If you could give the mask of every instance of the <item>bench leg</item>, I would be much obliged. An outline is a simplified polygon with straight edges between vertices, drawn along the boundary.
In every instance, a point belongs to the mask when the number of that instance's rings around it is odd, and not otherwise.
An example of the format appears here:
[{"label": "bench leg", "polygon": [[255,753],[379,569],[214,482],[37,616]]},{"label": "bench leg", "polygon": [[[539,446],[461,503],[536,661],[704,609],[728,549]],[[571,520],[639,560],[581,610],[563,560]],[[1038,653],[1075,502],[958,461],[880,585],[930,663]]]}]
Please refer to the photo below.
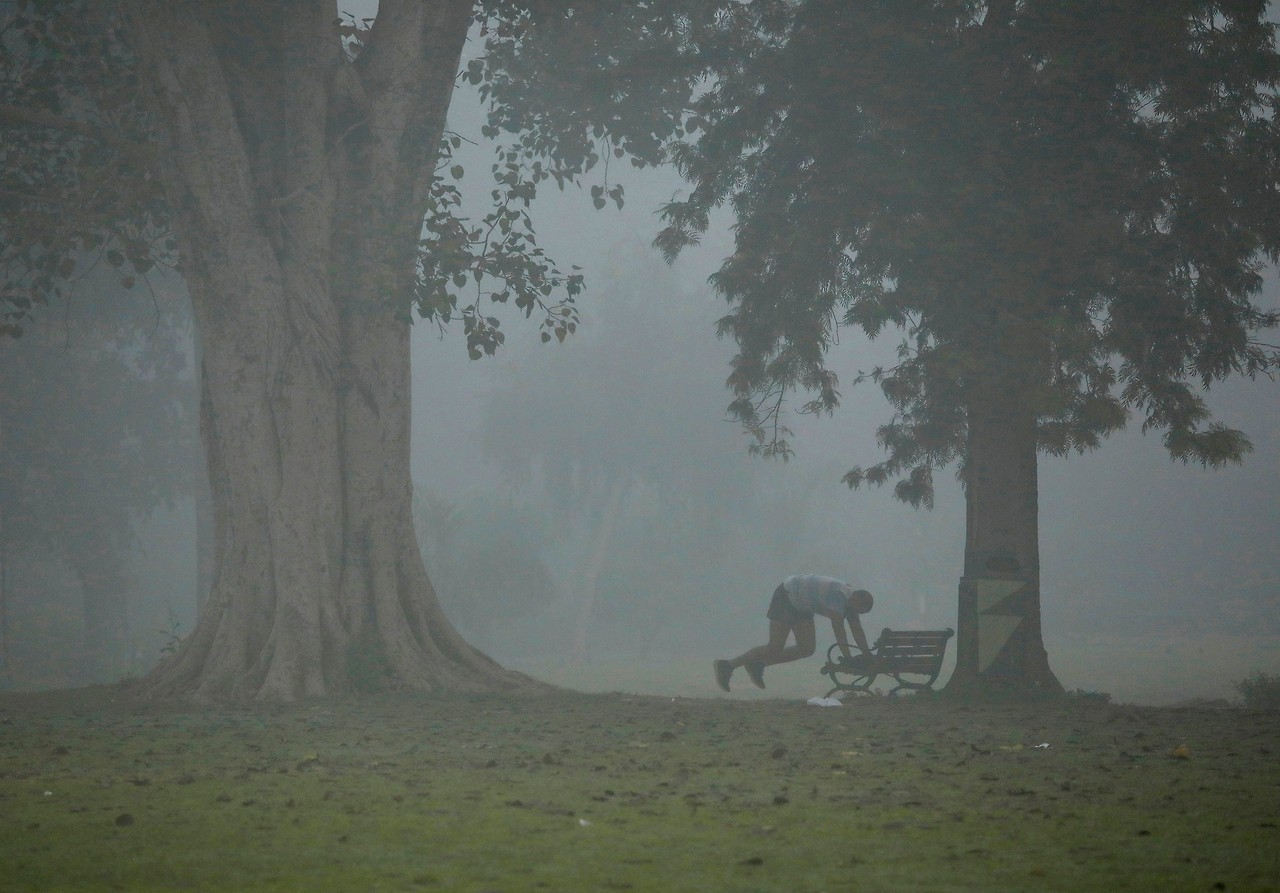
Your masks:
[{"label": "bench leg", "polygon": [[899,676],[891,674],[894,680],[898,685],[888,693],[891,695],[895,695],[900,691],[904,689],[912,691],[933,691],[933,684],[936,679],[936,674],[924,682],[912,682],[903,679]]},{"label": "bench leg", "polygon": [[838,691],[869,693],[872,684],[878,676],[877,672],[857,674],[859,673],[850,674],[849,682],[842,682],[837,676],[842,674],[837,670],[829,673],[834,686],[824,697],[830,697]]}]

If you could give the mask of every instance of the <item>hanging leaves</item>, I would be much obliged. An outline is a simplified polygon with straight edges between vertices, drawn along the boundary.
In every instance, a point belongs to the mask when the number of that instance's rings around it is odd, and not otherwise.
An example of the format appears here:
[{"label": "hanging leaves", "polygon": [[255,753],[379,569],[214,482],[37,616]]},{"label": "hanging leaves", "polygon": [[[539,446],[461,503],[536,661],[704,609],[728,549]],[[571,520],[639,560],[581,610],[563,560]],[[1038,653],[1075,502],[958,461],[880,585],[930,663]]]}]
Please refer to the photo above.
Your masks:
[{"label": "hanging leaves", "polygon": [[[562,340],[577,329],[578,313],[574,301],[584,288],[584,276],[579,272],[563,273],[537,244],[529,209],[539,183],[549,178],[548,170],[538,161],[531,164],[515,149],[500,149],[491,171],[495,185],[490,210],[478,221],[461,216],[462,197],[456,185],[440,175],[434,178],[430,210],[427,215],[419,255],[420,276],[413,300],[418,314],[444,328],[456,317],[461,318],[469,357],[475,359],[494,354],[505,341],[499,318],[485,313],[485,305],[512,303],[528,319],[536,313],[541,317],[542,341]],[[438,168],[448,167],[455,144],[448,134],[441,144]],[[460,177],[452,173],[462,169],[455,165],[449,169],[454,182]]]},{"label": "hanging leaves", "polygon": [[[63,3],[38,3],[6,21],[0,64],[0,143],[4,146],[0,180],[0,337],[19,334],[40,306],[65,294],[74,278],[89,273],[101,259],[118,271],[117,283],[128,287],[158,262],[172,263],[174,257],[156,237],[167,228],[167,211],[159,199],[158,183],[147,173],[152,160],[144,115],[126,47],[107,8],[80,0]],[[85,78],[73,60],[93,59],[94,77]]]},{"label": "hanging leaves", "polygon": [[[700,240],[718,206],[734,211],[736,247],[711,280],[731,305],[719,328],[740,346],[729,380],[736,397],[729,407],[766,455],[790,455],[782,412],[791,393],[810,394],[801,411],[830,413],[839,403],[838,380],[825,361],[841,325],[859,326],[872,338],[895,326],[901,337],[898,365],[848,378],[879,383],[895,412],[879,433],[886,461],[846,476],[850,486],[901,479],[896,494],[914,504],[929,503],[933,469],[955,462],[964,452],[966,393],[991,378],[1020,381],[1039,418],[1041,448],[1054,453],[1093,449],[1137,408],[1146,426],[1162,429],[1174,457],[1214,465],[1238,460],[1250,447],[1241,433],[1213,426],[1201,404],[1185,399],[1189,380],[1204,386],[1225,375],[1273,374],[1280,354],[1257,336],[1280,320],[1258,304],[1261,262],[1280,258],[1280,149],[1274,120],[1280,64],[1263,4],[1127,4],[1024,2],[1004,7],[961,0],[879,3],[838,0],[652,3],[529,7],[529,29],[490,44],[497,71],[484,81],[497,100],[493,126],[526,131],[525,144],[564,147],[576,173],[590,169],[599,144],[644,164],[671,160],[692,188],[661,211],[666,225],[654,242],[668,260]],[[596,184],[590,198],[600,208],[609,193]],[[537,79],[535,65],[565,75]]]}]

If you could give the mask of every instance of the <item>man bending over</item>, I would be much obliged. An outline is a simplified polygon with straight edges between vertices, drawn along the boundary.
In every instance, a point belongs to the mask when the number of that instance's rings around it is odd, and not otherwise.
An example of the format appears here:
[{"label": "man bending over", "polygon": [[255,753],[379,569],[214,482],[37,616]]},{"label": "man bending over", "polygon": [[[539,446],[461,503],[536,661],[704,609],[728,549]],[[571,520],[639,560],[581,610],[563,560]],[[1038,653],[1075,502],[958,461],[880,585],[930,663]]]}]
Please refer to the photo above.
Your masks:
[{"label": "man bending over", "polygon": [[[764,689],[763,671],[766,666],[794,661],[811,656],[815,650],[815,614],[831,619],[834,636],[845,658],[851,657],[845,626],[846,621],[856,644],[865,653],[871,652],[859,617],[872,609],[873,599],[868,591],[854,588],[837,579],[814,575],[789,576],[775,591],[766,613],[769,623],[768,643],[753,648],[730,660],[718,659],[713,664],[716,683],[724,691],[730,691],[729,681],[734,669],[744,667],[753,684]],[[794,644],[787,645],[788,637],[794,637]]]}]

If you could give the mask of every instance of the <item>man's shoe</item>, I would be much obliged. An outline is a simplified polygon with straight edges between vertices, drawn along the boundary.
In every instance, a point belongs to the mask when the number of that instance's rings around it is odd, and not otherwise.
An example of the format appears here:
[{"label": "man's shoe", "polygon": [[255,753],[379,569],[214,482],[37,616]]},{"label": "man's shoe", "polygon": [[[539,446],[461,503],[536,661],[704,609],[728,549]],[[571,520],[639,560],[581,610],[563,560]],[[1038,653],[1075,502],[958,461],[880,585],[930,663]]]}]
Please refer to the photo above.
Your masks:
[{"label": "man's shoe", "polygon": [[751,662],[744,665],[744,668],[753,684],[757,687],[762,689],[766,688],[763,677],[764,664],[757,662]]},{"label": "man's shoe", "polygon": [[715,660],[713,664],[714,673],[716,682],[719,687],[726,692],[730,691],[729,681],[732,672],[732,668],[729,661],[725,660]]}]

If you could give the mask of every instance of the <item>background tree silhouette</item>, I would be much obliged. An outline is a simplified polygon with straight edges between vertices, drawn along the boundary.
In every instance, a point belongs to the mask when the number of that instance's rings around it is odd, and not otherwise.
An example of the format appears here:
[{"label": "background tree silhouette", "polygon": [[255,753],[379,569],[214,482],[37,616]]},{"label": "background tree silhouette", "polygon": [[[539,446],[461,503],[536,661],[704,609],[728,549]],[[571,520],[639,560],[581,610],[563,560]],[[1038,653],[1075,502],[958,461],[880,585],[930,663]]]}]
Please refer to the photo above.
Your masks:
[{"label": "background tree silhouette", "polygon": [[[138,523],[192,493],[199,474],[195,436],[195,387],[185,346],[191,320],[181,299],[154,300],[141,290],[129,293],[101,274],[75,284],[74,294],[50,299],[46,309],[62,318],[62,325],[37,325],[21,337],[0,340],[0,484],[0,559],[5,565],[6,584],[16,578],[6,571],[45,552],[69,567],[79,587],[81,637],[71,678],[85,683],[113,680],[131,667],[127,566],[130,549],[136,545]],[[0,607],[34,599],[34,594],[6,588]]]}]

